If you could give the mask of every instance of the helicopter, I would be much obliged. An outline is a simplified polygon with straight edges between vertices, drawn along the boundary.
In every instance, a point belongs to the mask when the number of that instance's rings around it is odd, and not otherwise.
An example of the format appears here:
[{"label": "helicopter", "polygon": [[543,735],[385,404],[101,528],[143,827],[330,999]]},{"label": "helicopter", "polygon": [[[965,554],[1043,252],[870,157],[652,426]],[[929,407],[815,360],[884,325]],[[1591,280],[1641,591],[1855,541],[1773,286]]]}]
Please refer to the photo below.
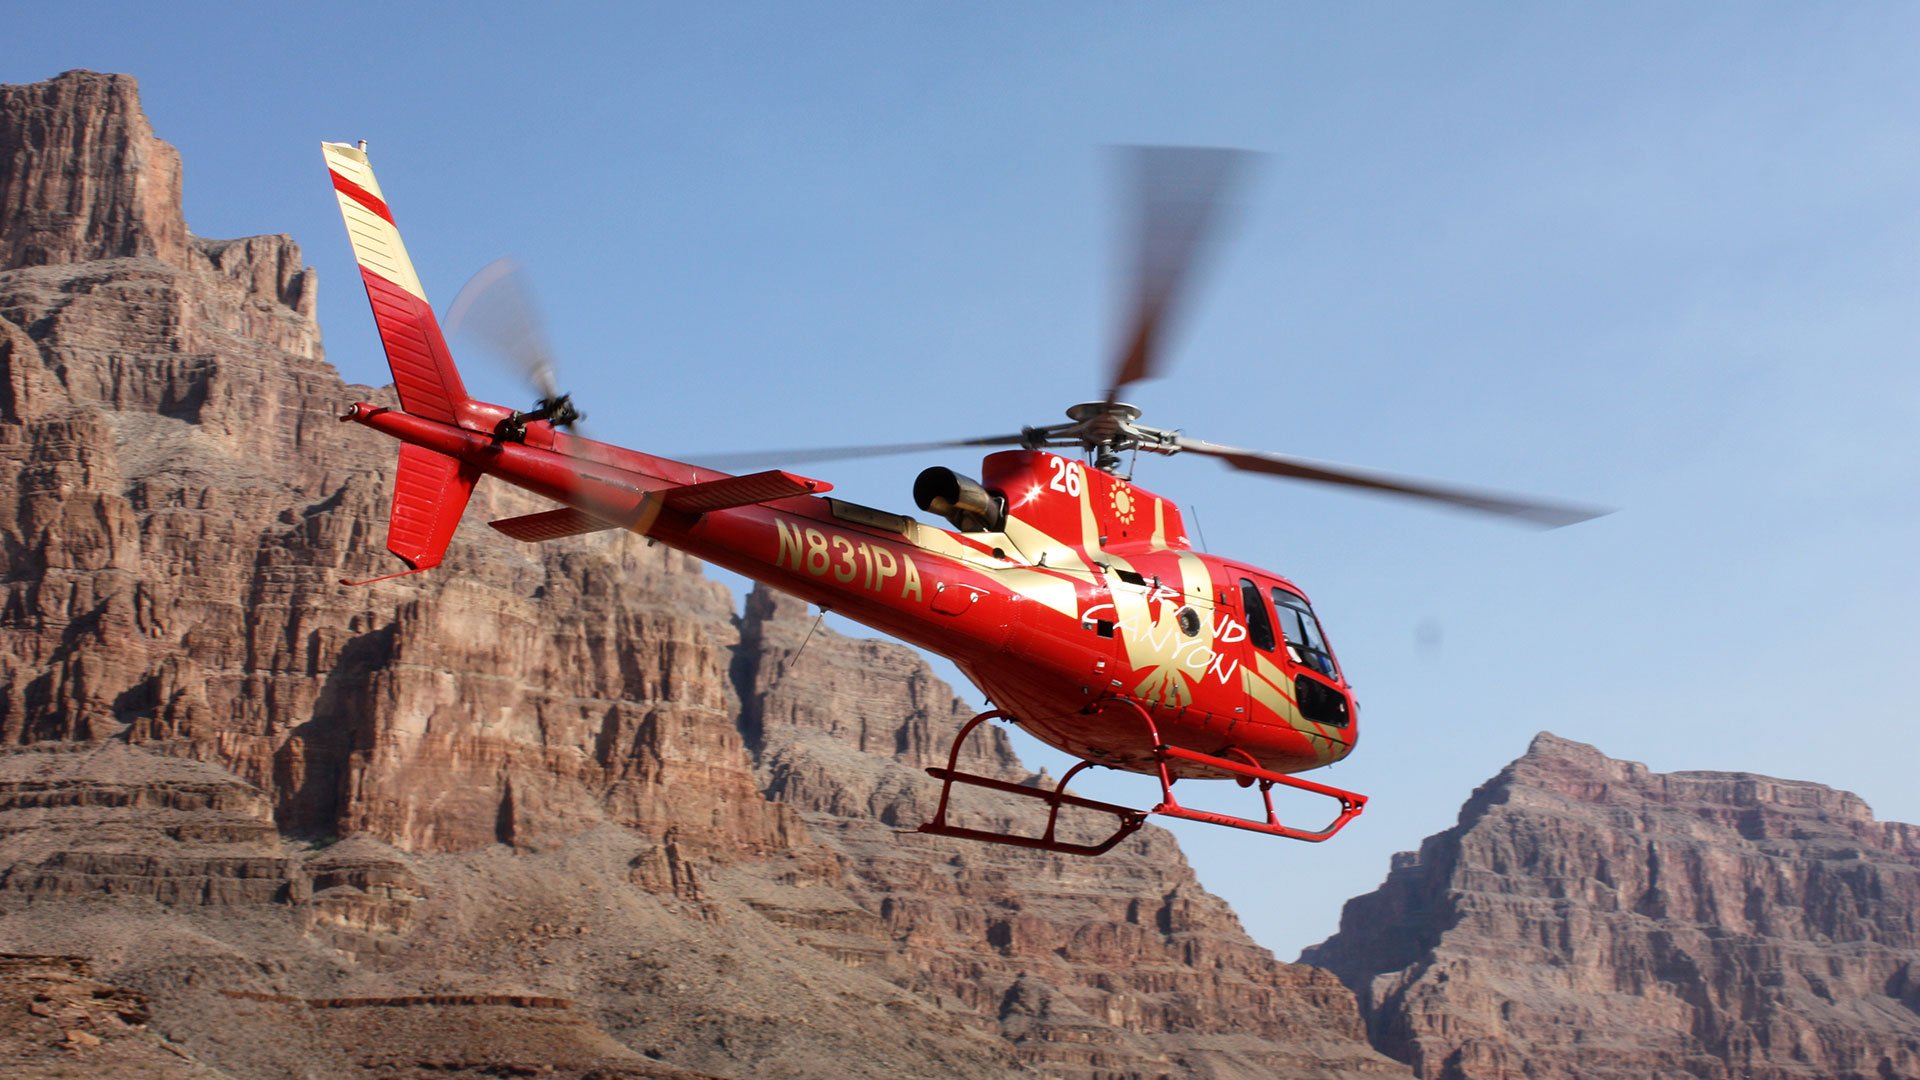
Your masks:
[{"label": "helicopter", "polygon": [[[1127,464],[1142,455],[1201,454],[1246,472],[1395,495],[1557,528],[1603,512],[1227,446],[1146,424],[1121,394],[1159,370],[1162,339],[1223,194],[1250,154],[1188,147],[1136,149],[1139,241],[1127,327],[1101,399],[1072,405],[1065,421],[987,437],[792,452],[787,462],[968,447],[988,447],[977,478],[935,465],[913,481],[914,504],[949,527],[831,497],[832,484],[779,468],[740,474],[591,440],[572,430],[582,417],[539,356],[529,366],[542,397],[525,412],[470,397],[361,144],[326,143],[322,147],[401,407],[355,403],[341,416],[401,441],[386,546],[408,569],[348,586],[420,574],[441,563],[478,480],[488,475],[555,502],[555,508],[489,523],[507,537],[533,544],[608,530],[627,530],[766,584],[953,661],[991,704],[954,734],[946,765],[927,770],[943,787],[926,833],[1088,856],[1106,853],[1156,814],[1315,843],[1333,837],[1365,809],[1368,797],[1296,775],[1345,759],[1357,744],[1358,714],[1352,687],[1305,592],[1289,579],[1241,560],[1194,550],[1178,504],[1133,482]],[[1033,787],[960,769],[961,749],[983,722],[1006,720],[1078,761],[1055,783]],[[956,786],[1044,805],[1046,826],[1036,834],[963,825],[949,809]],[[1160,801],[1146,809],[1075,795],[1067,784],[1094,766],[1148,775],[1158,781]],[[1176,783],[1228,779],[1258,792],[1261,808],[1248,817],[1181,804]],[[1276,787],[1330,799],[1333,816],[1319,828],[1282,823],[1272,801]],[[1065,810],[1112,822],[1111,834],[1085,842],[1060,833]],[[512,307],[473,287],[450,307]]]}]

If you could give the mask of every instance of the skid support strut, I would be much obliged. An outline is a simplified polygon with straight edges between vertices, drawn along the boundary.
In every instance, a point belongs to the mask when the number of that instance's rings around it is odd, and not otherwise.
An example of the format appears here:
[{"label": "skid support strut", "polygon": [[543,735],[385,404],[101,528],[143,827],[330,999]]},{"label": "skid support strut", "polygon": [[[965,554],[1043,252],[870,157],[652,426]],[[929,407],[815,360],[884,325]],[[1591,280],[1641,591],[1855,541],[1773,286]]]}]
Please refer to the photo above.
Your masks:
[{"label": "skid support strut", "polygon": [[[1366,808],[1366,796],[1261,768],[1246,752],[1230,747],[1212,754],[1164,744],[1148,710],[1130,699],[1111,699],[1108,703],[1130,709],[1150,733],[1154,749],[1154,771],[1161,784],[1161,802],[1150,810],[1138,810],[1066,793],[1067,782],[1094,763],[1081,760],[1051,789],[1032,787],[958,770],[959,749],[977,726],[988,720],[1007,717],[1003,711],[984,712],[971,719],[954,738],[946,768],[928,768],[928,773],[944,783],[934,819],[920,827],[921,832],[1080,855],[1101,855],[1137,830],[1152,813],[1310,842],[1321,842],[1333,836]],[[1048,807],[1046,826],[1041,836],[1024,836],[948,824],[947,815],[952,787],[957,783],[1040,801]],[[1189,762],[1215,770],[1244,787],[1257,785],[1263,801],[1264,819],[1247,818],[1181,806],[1174,797],[1171,761]],[[1337,817],[1318,831],[1282,825],[1273,806],[1272,790],[1277,785],[1328,797],[1339,803]],[[1115,832],[1097,844],[1082,844],[1060,840],[1055,832],[1063,805],[1111,814],[1118,820]]]},{"label": "skid support strut", "polygon": [[[979,714],[962,727],[952,743],[947,768],[929,767],[926,772],[943,782],[939,803],[933,820],[919,827],[922,832],[1071,854],[1098,855],[1106,852],[1143,825],[1147,812],[1065,793],[1066,783],[1092,763],[1082,761],[1069,770],[1052,790],[1029,787],[996,778],[958,771],[957,763],[960,749],[973,730],[985,721],[1008,716],[997,710]],[[1036,799],[1048,805],[1048,816],[1043,834],[1036,838],[948,824],[947,815],[952,788],[955,783],[989,789],[1024,798]],[[1059,811],[1063,805],[1112,814],[1117,820],[1116,831],[1098,844],[1079,844],[1056,838]]]}]

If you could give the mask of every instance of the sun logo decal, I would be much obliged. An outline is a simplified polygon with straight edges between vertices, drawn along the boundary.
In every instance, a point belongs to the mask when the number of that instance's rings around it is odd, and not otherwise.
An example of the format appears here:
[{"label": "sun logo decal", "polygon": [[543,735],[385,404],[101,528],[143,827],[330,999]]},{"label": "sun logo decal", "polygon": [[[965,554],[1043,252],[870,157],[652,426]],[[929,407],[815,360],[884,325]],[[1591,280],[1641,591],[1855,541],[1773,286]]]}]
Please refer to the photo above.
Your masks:
[{"label": "sun logo decal", "polygon": [[1112,508],[1119,521],[1123,524],[1131,524],[1137,509],[1137,501],[1130,491],[1125,487],[1116,485],[1112,490],[1111,498]]}]

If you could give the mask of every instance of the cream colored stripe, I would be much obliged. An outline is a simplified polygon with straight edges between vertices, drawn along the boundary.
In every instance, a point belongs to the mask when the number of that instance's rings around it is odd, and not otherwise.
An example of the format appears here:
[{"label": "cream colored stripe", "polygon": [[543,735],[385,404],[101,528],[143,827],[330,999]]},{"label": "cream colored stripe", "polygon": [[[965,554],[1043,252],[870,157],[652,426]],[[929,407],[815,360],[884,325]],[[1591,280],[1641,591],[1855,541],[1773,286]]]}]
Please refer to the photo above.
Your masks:
[{"label": "cream colored stripe", "polygon": [[1042,571],[1021,569],[991,570],[995,577],[1018,595],[1041,604],[1071,619],[1076,619],[1079,615],[1076,588],[1074,582]]},{"label": "cream colored stripe", "polygon": [[[393,283],[424,302],[427,297],[396,227],[385,219],[367,209],[346,193],[336,191],[351,243],[360,266]],[[365,154],[353,147],[323,142],[323,151],[330,168],[385,202]]]},{"label": "cream colored stripe", "polygon": [[1297,711],[1289,697],[1269,679],[1268,674],[1271,670],[1271,665],[1261,663],[1262,671],[1251,667],[1242,667],[1246,674],[1246,686],[1254,701],[1274,714],[1280,721],[1296,728],[1300,728],[1300,720]]},{"label": "cream colored stripe", "polygon": [[356,147],[348,144],[323,142],[323,153],[329,167],[378,198],[384,203],[385,197],[373,173],[368,156]]}]

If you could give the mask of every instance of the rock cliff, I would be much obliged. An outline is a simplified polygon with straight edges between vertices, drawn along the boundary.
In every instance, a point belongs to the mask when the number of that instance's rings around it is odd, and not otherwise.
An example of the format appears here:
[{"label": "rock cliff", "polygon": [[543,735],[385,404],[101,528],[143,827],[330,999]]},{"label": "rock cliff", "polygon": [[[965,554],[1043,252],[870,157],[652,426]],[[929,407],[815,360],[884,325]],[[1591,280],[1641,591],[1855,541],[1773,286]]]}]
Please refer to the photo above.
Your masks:
[{"label": "rock cliff", "polygon": [[[78,72],[0,91],[0,876],[0,948],[24,957],[0,970],[0,992],[36,1002],[50,978],[138,1005],[58,1032],[37,1014],[0,1020],[0,1044],[77,1060],[100,1076],[162,1060],[178,1075],[504,1075],[538,1066],[571,1076],[969,1077],[1028,1073],[1073,1077],[1406,1075],[1367,1045],[1352,995],[1323,971],[1275,963],[1195,881],[1170,837],[1150,829],[1099,861],[1072,860],[894,833],[921,818],[933,785],[918,769],[941,751],[965,710],[905,649],[821,633],[800,653],[805,612],[764,592],[738,617],[727,592],[685,558],[617,536],[523,548],[488,532],[483,522],[530,508],[513,493],[483,484],[444,571],[358,590],[335,581],[380,573],[392,446],[333,419],[341,403],[383,392],[343,386],[320,352],[312,274],[286,236],[207,241],[184,229],[178,155],[151,134],[131,78]],[[982,733],[973,767],[1024,777],[998,733]]]},{"label": "rock cliff", "polygon": [[0,88],[0,235],[10,266],[30,266],[143,256],[180,266],[188,260],[188,233],[181,211],[182,170],[178,151],[156,137],[138,102],[137,86],[131,78],[73,73],[48,83]]},{"label": "rock cliff", "polygon": [[1375,1044],[1428,1078],[1639,1078],[1656,1076],[1770,1080],[1920,1076],[1920,827],[1875,821],[1860,798],[1822,786],[1744,774],[1689,772],[1662,774],[1543,733],[1523,756],[1473,795],[1456,826],[1398,858],[1380,890],[1348,902],[1339,933],[1302,957],[1337,973],[1361,997]]}]

